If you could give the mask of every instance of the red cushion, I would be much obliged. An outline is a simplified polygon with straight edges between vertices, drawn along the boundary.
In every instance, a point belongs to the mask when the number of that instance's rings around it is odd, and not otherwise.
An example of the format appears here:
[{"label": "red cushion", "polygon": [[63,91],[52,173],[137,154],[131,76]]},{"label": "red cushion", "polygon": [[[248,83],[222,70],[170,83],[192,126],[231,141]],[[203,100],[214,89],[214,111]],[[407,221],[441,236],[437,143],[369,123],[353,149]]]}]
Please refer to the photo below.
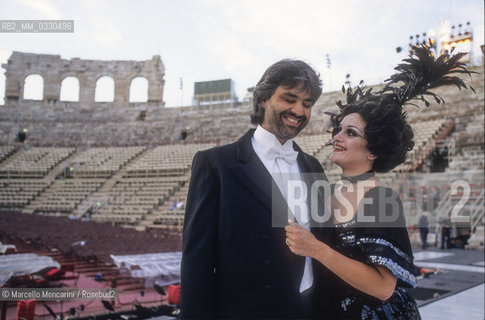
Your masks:
[{"label": "red cushion", "polygon": [[180,292],[181,290],[180,285],[169,285],[168,290],[168,294],[167,301],[169,304],[180,305]]},{"label": "red cushion", "polygon": [[34,319],[35,311],[35,299],[31,299],[33,300],[22,300],[18,302],[17,309],[17,320],[22,319],[28,320],[32,320]]}]

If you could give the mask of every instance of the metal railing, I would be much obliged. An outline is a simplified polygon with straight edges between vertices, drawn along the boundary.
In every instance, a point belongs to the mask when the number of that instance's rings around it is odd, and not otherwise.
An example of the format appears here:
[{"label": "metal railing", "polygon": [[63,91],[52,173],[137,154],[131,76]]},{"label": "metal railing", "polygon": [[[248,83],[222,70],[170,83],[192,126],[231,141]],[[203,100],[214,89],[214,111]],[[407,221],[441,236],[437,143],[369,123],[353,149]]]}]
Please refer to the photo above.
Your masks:
[{"label": "metal railing", "polygon": [[[485,213],[485,205],[484,192],[483,188],[480,193],[473,202],[470,202],[467,207],[470,213],[469,220],[470,225],[470,229],[473,233],[477,225],[484,219]],[[451,193],[451,190],[448,190],[442,199],[439,203],[435,211],[440,213],[439,217],[437,217],[438,221],[444,218],[449,215],[451,216],[453,222],[452,212],[455,206],[455,202]],[[462,216],[458,217],[462,219]]]},{"label": "metal railing", "polygon": [[470,211],[471,221],[471,229],[473,233],[475,229],[475,228],[480,222],[480,220],[483,220],[485,214],[484,195],[484,191],[482,188],[482,190],[478,197],[474,202],[471,207],[471,213]]}]

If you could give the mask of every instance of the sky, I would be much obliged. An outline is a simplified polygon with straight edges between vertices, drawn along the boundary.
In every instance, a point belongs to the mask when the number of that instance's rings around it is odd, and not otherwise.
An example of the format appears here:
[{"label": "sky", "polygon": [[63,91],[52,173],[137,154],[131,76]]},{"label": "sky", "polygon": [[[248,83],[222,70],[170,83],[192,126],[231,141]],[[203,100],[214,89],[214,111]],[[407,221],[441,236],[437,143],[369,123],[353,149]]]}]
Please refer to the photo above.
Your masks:
[{"label": "sky", "polygon": [[[240,100],[244,99],[248,88],[255,85],[267,67],[284,58],[300,59],[307,62],[321,74],[325,92],[339,89],[345,81],[348,73],[353,84],[363,80],[369,85],[383,82],[393,71],[394,66],[406,56],[407,52],[396,53],[396,47],[407,48],[410,35],[437,32],[441,23],[448,18],[451,25],[471,23],[475,39],[473,49],[475,60],[481,59],[480,45],[484,44],[484,0],[476,0],[297,0],[141,0],[137,1],[79,0],[0,0],[0,20],[46,20],[51,19],[74,20],[74,33],[0,33],[0,63],[5,63],[13,51],[60,55],[64,59],[129,60],[150,60],[153,55],[160,55],[165,67],[164,99],[167,106],[191,105],[194,82],[231,78],[235,83],[236,93]],[[0,73],[0,104],[4,104],[5,78],[3,68]],[[183,90],[180,89],[180,77],[183,82]]]}]

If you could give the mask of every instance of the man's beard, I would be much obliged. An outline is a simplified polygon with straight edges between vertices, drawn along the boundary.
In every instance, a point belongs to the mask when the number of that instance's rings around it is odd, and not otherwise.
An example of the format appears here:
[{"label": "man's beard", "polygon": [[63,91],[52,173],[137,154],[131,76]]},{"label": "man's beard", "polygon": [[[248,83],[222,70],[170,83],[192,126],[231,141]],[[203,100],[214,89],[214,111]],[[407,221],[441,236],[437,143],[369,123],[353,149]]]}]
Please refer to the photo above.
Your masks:
[{"label": "man's beard", "polygon": [[[298,135],[301,131],[307,124],[308,120],[306,116],[298,116],[293,113],[289,111],[284,111],[280,113],[273,112],[269,120],[270,127],[273,129],[274,133],[277,137],[281,139],[286,140],[292,139]],[[288,131],[286,126],[283,122],[282,116],[288,115],[301,121],[298,127],[294,127],[294,131]]]}]

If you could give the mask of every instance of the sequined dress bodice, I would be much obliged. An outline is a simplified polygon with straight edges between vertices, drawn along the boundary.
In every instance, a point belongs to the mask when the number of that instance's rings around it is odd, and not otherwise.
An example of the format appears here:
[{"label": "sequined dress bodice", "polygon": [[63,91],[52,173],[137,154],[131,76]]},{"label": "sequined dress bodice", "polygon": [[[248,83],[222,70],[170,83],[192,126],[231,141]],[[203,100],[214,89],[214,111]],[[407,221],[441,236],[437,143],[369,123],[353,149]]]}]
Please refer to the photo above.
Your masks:
[{"label": "sequined dress bodice", "polygon": [[[331,274],[328,285],[335,289],[332,298],[333,318],[346,319],[370,319],[374,320],[389,319],[421,319],[415,300],[408,293],[406,289],[416,287],[416,279],[413,273],[414,269],[412,251],[405,223],[401,201],[393,210],[399,210],[399,219],[394,226],[383,227],[378,224],[366,225],[359,224],[355,217],[349,221],[334,226],[331,247],[350,258],[372,265],[380,265],[385,267],[397,277],[397,284],[393,295],[385,302],[355,289],[336,276]],[[377,187],[369,191],[366,195],[373,198],[373,204],[365,207],[365,215],[374,215],[383,208],[378,206],[379,200],[383,193],[393,193],[392,189],[381,187]]]}]

